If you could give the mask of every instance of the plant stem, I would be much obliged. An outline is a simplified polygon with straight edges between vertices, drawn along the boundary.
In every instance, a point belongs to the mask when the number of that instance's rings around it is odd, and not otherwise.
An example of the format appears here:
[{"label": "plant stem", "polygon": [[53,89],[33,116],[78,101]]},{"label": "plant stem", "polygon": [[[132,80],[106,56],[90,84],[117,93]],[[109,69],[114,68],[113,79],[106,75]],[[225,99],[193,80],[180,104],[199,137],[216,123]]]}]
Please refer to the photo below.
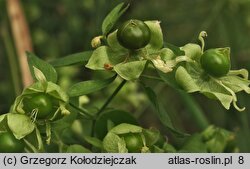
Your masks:
[{"label": "plant stem", "polygon": [[2,23],[4,24],[1,27],[1,34],[3,38],[3,41],[5,46],[8,59],[9,62],[11,75],[14,88],[15,94],[17,97],[21,92],[21,88],[20,84],[21,84],[18,74],[19,74],[18,68],[18,64],[17,64],[15,55],[14,48],[12,44],[10,34],[6,25],[6,23]]},{"label": "plant stem", "polygon": [[121,89],[124,85],[126,82],[126,80],[123,80],[115,90],[113,93],[107,100],[97,113],[96,115],[98,116],[109,104]]},{"label": "plant stem", "polygon": [[[126,80],[123,80],[115,90],[112,94],[106,101],[100,109],[96,114],[97,118],[103,111],[104,109],[105,111],[105,109],[117,94],[125,84],[126,82]],[[94,120],[92,124],[92,130],[91,135],[94,136],[94,131],[93,129],[95,125],[96,121]]]},{"label": "plant stem", "polygon": [[7,0],[6,3],[7,12],[9,17],[10,25],[12,29],[12,32],[15,44],[21,72],[22,76],[22,78],[23,86],[26,87],[33,83],[33,81],[29,68],[26,55],[26,51],[32,51],[32,44],[28,26],[23,10],[21,6],[21,1],[19,0]]},{"label": "plant stem", "polygon": [[79,111],[81,115],[86,116],[92,119],[93,119],[94,115],[93,115],[85,109],[80,108],[72,103],[69,102],[69,105]]}]

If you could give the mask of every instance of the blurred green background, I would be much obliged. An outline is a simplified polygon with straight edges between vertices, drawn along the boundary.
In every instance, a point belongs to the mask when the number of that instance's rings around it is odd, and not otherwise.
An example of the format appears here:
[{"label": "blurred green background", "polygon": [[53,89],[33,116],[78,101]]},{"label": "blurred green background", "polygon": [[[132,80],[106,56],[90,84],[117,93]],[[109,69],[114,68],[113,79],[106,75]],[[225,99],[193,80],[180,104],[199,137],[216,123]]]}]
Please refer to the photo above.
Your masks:
[{"label": "blurred green background", "polygon": [[[232,69],[246,68],[250,72],[250,0],[134,0],[130,0],[131,5],[127,13],[123,16],[118,24],[123,21],[130,18],[134,18],[142,20],[160,20],[164,35],[165,41],[180,46],[190,42],[198,42],[197,37],[200,31],[204,30],[208,32],[208,37],[206,41],[206,48],[231,46]],[[35,54],[47,61],[62,57],[66,55],[91,49],[90,41],[94,37],[101,34],[101,24],[107,13],[122,1],[120,0],[37,0],[21,0],[22,4],[29,26]],[[197,94],[193,94],[195,108],[207,115],[209,122],[225,128],[236,131],[238,135],[241,151],[250,152],[250,148],[249,144],[250,140],[249,124],[250,120],[250,97],[246,94],[239,94],[239,102],[241,106],[246,106],[246,111],[239,113],[233,108],[227,111],[217,102],[206,98]],[[9,47],[11,52],[15,52],[12,35],[6,11],[6,0],[0,0],[0,29],[6,31],[1,31],[0,44],[0,113],[7,113],[18,92],[14,87],[14,83],[20,82],[20,73],[15,78],[11,73],[11,65],[16,65],[14,61],[9,60],[9,53],[6,47]],[[141,87],[130,81],[112,103],[112,106],[132,112],[138,117],[142,125],[146,127],[153,126],[159,128],[161,127],[159,122],[152,110],[146,97],[143,93]],[[189,112],[194,110],[188,101],[173,89],[156,81],[150,83],[157,92],[162,94],[158,96],[163,102],[167,110],[171,115],[175,125],[191,133],[201,130],[192,120]],[[59,84],[65,88],[76,82],[91,79],[104,77],[103,72],[92,72],[84,68],[84,64],[70,67],[57,69],[60,75]],[[103,99],[110,95],[114,88],[119,82],[117,81],[112,87],[90,96],[81,98],[81,103],[85,106],[99,107],[103,103]]]}]

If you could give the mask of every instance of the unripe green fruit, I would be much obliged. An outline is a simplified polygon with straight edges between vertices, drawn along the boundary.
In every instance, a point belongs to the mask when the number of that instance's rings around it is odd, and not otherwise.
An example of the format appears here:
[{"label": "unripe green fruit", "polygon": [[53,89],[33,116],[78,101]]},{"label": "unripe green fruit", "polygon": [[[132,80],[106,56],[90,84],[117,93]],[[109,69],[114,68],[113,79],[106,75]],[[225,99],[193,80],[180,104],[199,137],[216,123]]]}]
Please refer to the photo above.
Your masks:
[{"label": "unripe green fruit", "polygon": [[227,53],[228,48],[220,48],[216,49],[210,49],[204,52],[202,56],[201,57],[200,62],[203,69],[209,74],[216,77],[221,77],[226,75],[229,71],[231,66],[229,58],[225,55],[229,54]]},{"label": "unripe green fruit", "polygon": [[131,19],[123,23],[119,28],[117,33],[117,37],[119,44],[128,49],[134,50],[142,48],[146,46],[149,42],[151,37],[151,33],[149,28],[144,22],[139,20],[135,20]]},{"label": "unripe green fruit", "polygon": [[0,153],[19,153],[23,152],[25,145],[23,140],[19,140],[15,138],[13,134],[9,132],[3,132],[5,133],[0,133]]},{"label": "unripe green fruit", "polygon": [[124,141],[125,139],[126,147],[127,148],[129,153],[140,153],[143,146],[143,142],[140,134],[138,133],[130,133],[123,135]]}]

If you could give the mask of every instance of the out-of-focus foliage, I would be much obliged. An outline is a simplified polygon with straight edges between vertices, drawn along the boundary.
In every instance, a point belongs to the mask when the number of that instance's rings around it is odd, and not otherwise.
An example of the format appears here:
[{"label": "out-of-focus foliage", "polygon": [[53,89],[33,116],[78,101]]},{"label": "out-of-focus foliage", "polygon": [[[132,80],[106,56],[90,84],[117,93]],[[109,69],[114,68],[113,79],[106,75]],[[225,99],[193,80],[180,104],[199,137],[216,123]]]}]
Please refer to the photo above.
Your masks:
[{"label": "out-of-focus foliage", "polygon": [[[127,13],[122,17],[121,21],[131,18],[146,20],[160,20],[164,35],[165,41],[181,46],[189,42],[197,42],[197,36],[199,32],[203,30],[207,31],[209,37],[207,38],[206,47],[230,46],[232,50],[231,58],[233,68],[237,69],[241,67],[246,68],[250,71],[250,0],[138,0],[130,0],[131,4]],[[34,49],[36,54],[46,60],[57,58],[73,53],[91,49],[91,39],[96,36],[101,34],[101,25],[102,21],[106,15],[118,2],[114,0],[36,0],[23,0],[22,3],[30,29]],[[226,111],[217,103],[207,99],[199,95],[193,95],[199,106],[206,114],[211,122],[223,127],[233,130],[238,130],[241,126],[243,129],[239,130],[239,140],[242,149],[250,152],[250,148],[242,138],[250,136],[245,134],[249,131],[250,98],[243,94],[238,97],[247,108],[243,115],[238,113],[233,109]],[[152,126],[159,127],[159,122],[153,115],[145,95],[140,91],[140,87],[133,83],[128,83],[126,86],[112,103],[112,106],[118,105],[119,107],[133,112],[147,126]],[[150,85],[159,93],[159,100],[163,100],[163,103],[172,116],[175,125],[181,128],[195,131],[199,130],[192,122],[183,98],[171,88],[154,82]],[[2,33],[0,39],[0,113],[6,113],[14,100],[15,95],[12,83],[8,55],[3,38]],[[105,77],[102,72],[91,73],[82,65],[74,67],[62,68],[59,69],[59,83],[64,88],[68,88],[75,82],[101,77]],[[87,97],[84,99],[91,100],[96,100],[94,103],[96,107],[101,105],[103,99],[110,95],[113,91],[114,87],[110,87],[109,89]],[[4,0],[0,0],[0,30],[7,22],[6,5]],[[94,106],[87,102],[82,106]],[[112,85],[117,86],[119,79],[118,80]],[[10,26],[6,24],[10,34]]]}]

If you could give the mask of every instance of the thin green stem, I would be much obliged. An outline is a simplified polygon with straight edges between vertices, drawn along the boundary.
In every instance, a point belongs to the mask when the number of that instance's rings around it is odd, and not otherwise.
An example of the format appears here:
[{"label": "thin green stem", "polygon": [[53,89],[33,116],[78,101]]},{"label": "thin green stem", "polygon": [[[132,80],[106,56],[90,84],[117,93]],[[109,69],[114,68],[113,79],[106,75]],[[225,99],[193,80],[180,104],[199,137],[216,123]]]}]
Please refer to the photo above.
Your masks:
[{"label": "thin green stem", "polygon": [[[100,109],[96,114],[97,118],[110,103],[113,99],[118,93],[125,84],[126,82],[126,80],[123,80],[115,90],[112,94],[106,101]],[[92,124],[92,129],[94,128],[96,121],[94,120]],[[94,130],[92,130],[92,134],[90,135],[94,136]]]},{"label": "thin green stem", "polygon": [[121,89],[125,84],[126,82],[126,80],[123,80],[115,90],[112,95],[108,98],[104,104],[97,113],[97,117],[100,113],[101,115],[101,113],[109,104]]},{"label": "thin green stem", "polygon": [[5,23],[3,23],[3,25],[1,27],[1,34],[3,38],[3,41],[5,46],[8,59],[9,62],[11,75],[14,88],[15,94],[16,96],[20,94],[21,92],[21,88],[20,84],[21,84],[18,74],[19,73],[18,69],[18,65],[16,59],[13,45],[12,44],[10,34]]},{"label": "thin green stem", "polygon": [[87,111],[86,109],[80,108],[72,103],[69,102],[69,105],[80,112],[78,113],[84,116],[88,117],[92,119],[94,118],[94,115]]}]

